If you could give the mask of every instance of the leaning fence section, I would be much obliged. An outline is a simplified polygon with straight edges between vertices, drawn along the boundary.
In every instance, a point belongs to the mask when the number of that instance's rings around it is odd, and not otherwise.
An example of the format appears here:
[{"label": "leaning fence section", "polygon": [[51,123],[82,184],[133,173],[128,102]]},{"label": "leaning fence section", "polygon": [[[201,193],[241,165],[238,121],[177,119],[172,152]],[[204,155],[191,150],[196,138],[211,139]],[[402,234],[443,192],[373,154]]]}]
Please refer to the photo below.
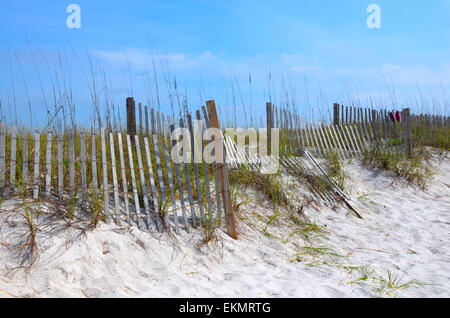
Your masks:
[{"label": "leaning fence section", "polygon": [[298,155],[307,150],[315,156],[325,156],[331,152],[335,153],[344,158],[349,158],[361,156],[369,149],[382,148],[402,153],[409,157],[413,156],[413,147],[429,146],[446,150],[450,149],[449,131],[449,117],[441,115],[413,114],[408,107],[398,111],[377,110],[370,108],[357,107],[334,104],[332,119],[328,122],[315,122],[309,118],[300,115],[288,109],[267,103],[266,107],[267,133],[268,144],[271,145],[271,128],[279,128],[279,151],[282,156]]}]

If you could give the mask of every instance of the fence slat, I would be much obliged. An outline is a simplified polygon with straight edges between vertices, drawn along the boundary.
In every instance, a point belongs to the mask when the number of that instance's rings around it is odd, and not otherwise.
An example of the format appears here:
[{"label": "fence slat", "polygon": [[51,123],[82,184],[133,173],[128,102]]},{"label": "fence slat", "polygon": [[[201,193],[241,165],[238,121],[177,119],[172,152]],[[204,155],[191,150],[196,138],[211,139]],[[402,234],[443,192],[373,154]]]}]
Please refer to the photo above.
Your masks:
[{"label": "fence slat", "polygon": [[142,228],[141,223],[141,217],[139,199],[137,189],[135,173],[134,166],[133,155],[131,145],[131,140],[129,135],[127,134],[126,138],[127,142],[127,146],[129,158],[130,171],[132,180],[132,187],[134,196],[134,200],[136,213],[136,221],[139,229],[141,229]]},{"label": "fence slat", "polygon": [[10,188],[14,190],[15,189],[16,181],[16,164],[17,144],[17,127],[13,127],[12,129],[11,142],[11,147],[10,168]]},{"label": "fence slat", "polygon": [[[158,137],[156,133],[152,134],[153,142],[153,153],[155,154],[156,172],[154,171],[154,167],[152,167],[150,153],[148,154],[149,166],[150,182],[152,189],[152,193],[153,197],[154,207],[156,222],[158,228],[162,229],[162,223],[158,201],[158,191],[154,177],[157,173],[158,177],[158,182],[159,180],[161,206],[162,208],[166,198],[166,192],[164,186],[164,182],[161,167],[161,161],[159,153]],[[166,226],[168,225],[166,216],[164,216]]]},{"label": "fence slat", "polygon": [[118,190],[118,182],[116,166],[115,148],[114,145],[114,136],[111,132],[109,135],[110,145],[111,161],[112,163],[111,168],[112,166],[113,187],[114,196],[115,208],[115,213],[116,223],[120,225],[120,204]]},{"label": "fence slat", "polygon": [[298,134],[300,135],[301,145],[301,149],[304,150],[305,150],[307,145],[306,145],[304,136],[304,132],[300,121],[300,115],[296,115],[298,116],[295,116],[295,119],[298,130]]},{"label": "fence slat", "polygon": [[86,156],[85,137],[85,131],[83,130],[81,131],[80,132],[80,153],[81,173],[81,185],[83,193],[83,195],[85,194],[87,185],[86,184]]},{"label": "fence slat", "polygon": [[28,133],[27,129],[23,129],[22,132],[22,150],[23,148],[22,157],[22,179],[24,187],[26,188],[28,183],[27,181],[28,177]]},{"label": "fence slat", "polygon": [[338,125],[331,125],[331,128],[334,135],[339,145],[338,147],[340,148],[343,155],[345,159],[347,159],[349,158],[346,147],[345,146],[344,140],[343,140],[339,129],[335,128],[340,126]]},{"label": "fence slat", "polygon": [[62,199],[64,187],[63,178],[63,147],[62,138],[61,134],[58,134],[57,140],[58,146],[57,150],[58,170],[58,192],[60,199]]},{"label": "fence slat", "polygon": [[75,159],[74,140],[75,137],[74,134],[75,129],[74,128],[70,130],[69,139],[69,184],[71,191],[74,191],[75,185],[74,181],[75,175]]},{"label": "fence slat", "polygon": [[367,143],[366,143],[362,133],[358,129],[357,125],[353,126],[351,126],[351,128],[355,137],[356,142],[359,148],[360,154],[362,154],[362,153],[366,148]]},{"label": "fence slat", "polygon": [[170,157],[169,153],[168,146],[165,141],[162,143],[164,149],[167,167],[167,171],[169,187],[170,197],[171,197],[173,213],[175,232],[179,234],[179,227],[178,216],[175,198],[175,192],[174,183],[171,165],[170,162]]},{"label": "fence slat", "polygon": [[101,145],[102,159],[102,164],[103,170],[102,168],[103,180],[103,189],[104,197],[103,195],[104,205],[104,212],[107,218],[109,215],[109,195],[108,178],[107,159],[106,152],[106,148],[105,131],[103,127],[100,130]]},{"label": "fence slat", "polygon": [[325,151],[331,151],[332,147],[332,146],[328,144],[326,137],[325,139],[325,134],[323,130],[323,126],[320,124],[318,124],[317,129],[319,137],[323,140],[324,148]]},{"label": "fence slat", "polygon": [[158,195],[154,177],[154,173],[152,165],[151,156],[151,154],[149,146],[148,138],[144,138],[144,146],[146,154],[147,161],[149,174],[151,191],[152,192],[153,206],[153,211],[155,215],[156,223],[157,228],[160,229],[161,228],[161,224],[158,212]]},{"label": "fence slat", "polygon": [[204,224],[205,217],[200,186],[199,172],[198,168],[198,164],[195,159],[197,153],[195,148],[196,148],[194,131],[192,122],[192,118],[190,113],[188,113],[187,116],[188,124],[188,128],[190,133],[191,139],[191,150],[193,162],[195,181],[200,212],[201,217],[200,222],[200,224]]},{"label": "fence slat", "polygon": [[97,169],[97,164],[96,145],[96,135],[95,130],[92,126],[91,133],[91,156],[92,176],[92,183],[93,189],[97,194],[98,188]]},{"label": "fence slat", "polygon": [[145,130],[146,134],[145,134],[148,138],[149,134],[149,125],[148,110],[148,106],[146,105],[144,106],[145,114]]},{"label": "fence slat", "polygon": [[151,108],[151,130],[152,134],[155,134],[156,133],[156,129],[155,120],[154,108]]},{"label": "fence slat", "polygon": [[150,209],[148,199],[147,190],[144,171],[143,167],[141,151],[140,146],[139,136],[135,135],[134,137],[135,141],[136,153],[138,161],[138,167],[141,185],[142,193],[143,193],[144,209],[145,213],[147,216],[147,228],[150,229],[154,224],[153,219],[152,221],[151,216]]},{"label": "fence slat", "polygon": [[119,131],[118,135],[118,139],[119,155],[121,171],[122,183],[123,190],[124,192],[125,210],[128,224],[130,224],[130,213],[129,209],[128,190],[128,186],[126,176],[126,170],[124,158],[123,149],[122,135]]},{"label": "fence slat", "polygon": [[40,148],[40,130],[36,128],[35,134],[35,138],[34,157],[34,168],[33,189],[33,199],[38,199],[39,195],[39,168]]},{"label": "fence slat", "polygon": [[51,192],[51,171],[52,151],[52,134],[51,130],[48,130],[47,133],[46,155],[46,176],[45,180],[46,184],[46,196],[50,196]]},{"label": "fence slat", "polygon": [[352,142],[354,142],[355,148],[357,152],[361,155],[362,154],[361,149],[359,145],[358,141],[356,137],[356,134],[354,130],[354,125],[350,125],[345,127],[348,128],[350,139],[351,137]]},{"label": "fence slat", "polygon": [[[177,186],[180,198],[181,208],[182,208],[183,220],[185,228],[185,229],[189,234],[189,223],[187,217],[187,213],[185,205],[184,195],[182,187],[181,174],[180,175],[179,163],[175,162],[174,164],[175,168],[175,172],[177,177]],[[173,133],[175,126],[171,123],[170,128],[171,132]],[[173,152],[173,147],[177,142],[177,140],[172,140],[172,150]]]},{"label": "fence slat", "polygon": [[143,135],[143,120],[142,107],[142,103],[138,103],[139,119],[139,133],[141,139]]},{"label": "fence slat", "polygon": [[[183,137],[183,154],[184,164],[185,180],[187,188],[189,204],[190,204],[190,208],[193,227],[197,227],[195,208],[193,199],[191,183],[191,179],[188,162],[187,150],[189,147],[188,142],[185,137],[184,135]],[[182,118],[180,118],[180,128],[184,128],[184,122]]]},{"label": "fence slat", "polygon": [[409,108],[405,108],[407,109],[403,109],[403,113],[405,122],[404,121],[405,129],[405,135],[406,153],[409,158],[413,157],[412,156],[412,132],[410,110]]},{"label": "fence slat", "polygon": [[341,133],[344,138],[346,144],[350,154],[353,156],[356,154],[356,149],[351,141],[350,137],[348,134],[348,128],[347,130],[348,125],[346,124],[347,125],[340,126],[339,129]]},{"label": "fence slat", "polygon": [[305,140],[306,142],[305,151],[307,146],[311,152],[316,153],[316,149],[313,146],[312,136],[309,130],[308,126],[304,117],[301,117],[300,119],[303,127],[303,131],[305,135]]},{"label": "fence slat", "polygon": [[310,130],[313,136],[315,143],[318,155],[324,154],[322,145],[319,142],[319,140],[316,134],[313,124],[312,120],[309,121]]},{"label": "fence slat", "polygon": [[[154,134],[153,137],[153,141],[155,157],[156,165],[158,176],[160,190],[161,206],[161,208],[164,204],[166,200],[166,193],[164,181],[163,176],[161,160],[160,153],[160,149],[158,139],[158,135],[160,134]],[[165,221],[166,226],[168,226],[168,220],[167,215],[163,215],[164,223]],[[159,212],[158,214],[158,218],[161,219],[161,216]],[[158,119],[158,123],[161,123],[160,122]],[[159,115],[158,118],[159,119]]]},{"label": "fence slat", "polygon": [[[198,134],[202,136],[200,140],[201,144],[202,162],[204,177],[206,197],[207,201],[209,216],[209,221],[213,220],[213,210],[211,198],[210,183],[209,173],[207,164],[203,157],[204,146],[203,137],[203,132],[201,124],[197,129],[199,129],[199,130]],[[199,123],[201,123],[201,117],[200,112],[198,109],[196,112],[196,118]],[[204,222],[206,221],[205,219]]]}]

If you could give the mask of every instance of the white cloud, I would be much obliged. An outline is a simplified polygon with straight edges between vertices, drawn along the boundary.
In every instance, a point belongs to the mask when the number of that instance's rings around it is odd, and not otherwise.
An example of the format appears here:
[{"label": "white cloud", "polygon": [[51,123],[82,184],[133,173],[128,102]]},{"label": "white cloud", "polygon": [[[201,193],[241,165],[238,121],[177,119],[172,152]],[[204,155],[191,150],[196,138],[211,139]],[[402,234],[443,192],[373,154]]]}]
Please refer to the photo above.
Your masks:
[{"label": "white cloud", "polygon": [[138,71],[152,68],[153,58],[158,68],[161,60],[168,62],[171,71],[175,72],[190,71],[199,72],[204,71],[218,73],[219,75],[228,74],[231,70],[234,74],[241,75],[251,73],[255,76],[265,77],[268,65],[273,71],[281,67],[296,73],[303,73],[307,72],[322,75],[324,71],[321,66],[311,59],[306,58],[301,54],[283,54],[276,56],[270,56],[259,54],[248,57],[237,57],[233,58],[228,56],[224,53],[214,54],[210,51],[206,51],[198,54],[172,53],[165,54],[159,53],[152,54],[151,50],[146,50],[131,48],[123,50],[113,51],[96,50],[92,52],[94,56],[108,63],[126,65],[128,61],[132,69]]},{"label": "white cloud", "polygon": [[167,61],[171,69],[171,70],[178,71],[196,68],[209,63],[215,59],[215,57],[211,52],[206,51],[199,55],[190,55],[179,53],[174,53],[166,54],[156,53],[152,54],[151,50],[144,50],[132,48],[119,51],[103,51],[99,50],[93,51],[93,55],[109,63],[118,63],[123,64],[130,63],[131,68],[138,70],[150,69],[154,60],[156,65],[160,65],[161,60],[165,62]]},{"label": "white cloud", "polygon": [[343,68],[330,70],[330,73],[337,75],[356,77],[366,82],[375,81],[384,79],[395,85],[408,86],[414,85],[425,86],[450,85],[450,64],[448,63],[439,68],[431,68],[424,65],[412,65],[406,66],[394,64],[384,64],[378,67],[360,68]]},{"label": "white cloud", "polygon": [[373,98],[380,100],[392,100],[392,94],[408,98],[417,93],[417,86],[424,90],[439,91],[441,86],[446,87],[450,85],[450,63],[444,64],[440,67],[432,68],[421,64],[413,65],[384,64],[365,67],[354,67],[340,68],[326,67],[316,58],[307,57],[302,54],[287,54],[271,55],[259,54],[247,57],[231,57],[224,52],[214,53],[207,51],[196,54],[174,53],[163,54],[159,52],[152,55],[151,50],[129,49],[118,51],[95,51],[94,56],[110,64],[120,64],[126,67],[127,59],[134,73],[152,68],[153,57],[160,70],[160,59],[167,60],[171,73],[181,80],[196,81],[199,73],[204,81],[221,89],[228,89],[226,83],[230,79],[230,72],[234,74],[241,83],[246,83],[251,72],[253,87],[267,87],[267,77],[269,70],[277,93],[284,72],[291,72],[294,82],[298,82],[297,88],[300,94],[304,93],[303,81],[305,76],[309,90],[324,90],[325,94],[332,96],[346,95],[366,101]]}]

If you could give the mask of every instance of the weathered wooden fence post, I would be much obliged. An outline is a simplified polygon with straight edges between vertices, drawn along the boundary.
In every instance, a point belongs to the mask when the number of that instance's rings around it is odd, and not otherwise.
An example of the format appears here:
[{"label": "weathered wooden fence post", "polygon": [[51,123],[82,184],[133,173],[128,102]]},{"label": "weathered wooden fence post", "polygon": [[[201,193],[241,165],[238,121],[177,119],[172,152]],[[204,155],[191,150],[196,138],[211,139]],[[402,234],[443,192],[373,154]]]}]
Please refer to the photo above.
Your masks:
[{"label": "weathered wooden fence post", "polygon": [[149,135],[149,124],[148,111],[148,107],[146,106],[144,106],[145,112],[145,133],[148,138]]},{"label": "weathered wooden fence post", "polygon": [[[134,97],[128,97],[126,100],[127,121],[127,134],[131,136],[135,136],[136,134],[136,119],[135,102],[133,98]],[[133,145],[134,143],[134,138],[131,140]]]},{"label": "weathered wooden fence post", "polygon": [[192,118],[190,113],[187,114],[188,128],[190,133],[191,139],[191,146],[192,160],[194,169],[195,183],[195,187],[197,191],[197,194],[200,211],[201,216],[200,220],[200,224],[203,225],[205,220],[204,207],[203,208],[202,195],[200,185],[199,174],[198,163],[196,159],[197,152],[195,139],[193,123],[192,122]]},{"label": "weathered wooden fence post", "polygon": [[271,155],[271,130],[273,127],[273,114],[272,105],[269,101],[267,104],[266,102],[266,108],[267,126],[267,139],[268,151],[268,155]]},{"label": "weathered wooden fence post", "polygon": [[404,130],[406,153],[408,157],[408,158],[412,158],[413,153],[412,148],[413,147],[412,142],[412,130],[410,109],[406,108],[404,109],[403,110]]},{"label": "weathered wooden fence post", "polygon": [[339,111],[340,109],[339,104],[335,103],[333,105],[333,124],[335,125],[339,125],[340,120]]},{"label": "weathered wooden fence post", "polygon": [[[219,181],[221,185],[222,189],[222,197],[224,204],[227,229],[227,232],[232,238],[237,239],[237,234],[234,216],[231,204],[231,197],[228,182],[228,176],[225,163],[224,162],[225,155],[225,151],[223,143],[223,137],[221,136],[215,140],[215,144],[217,167],[219,177]],[[207,106],[210,123],[212,128],[220,129],[220,127],[216,107],[214,99],[207,102]],[[222,158],[219,157],[222,153]]]}]

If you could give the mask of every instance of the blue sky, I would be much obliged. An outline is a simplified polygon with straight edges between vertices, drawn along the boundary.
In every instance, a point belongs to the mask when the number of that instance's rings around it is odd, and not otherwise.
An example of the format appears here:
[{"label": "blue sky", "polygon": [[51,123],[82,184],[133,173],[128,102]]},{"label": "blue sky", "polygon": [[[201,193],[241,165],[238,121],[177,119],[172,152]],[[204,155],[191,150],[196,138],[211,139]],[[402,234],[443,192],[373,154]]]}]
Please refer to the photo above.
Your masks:
[{"label": "blue sky", "polygon": [[[55,70],[70,83],[78,119],[87,121],[92,113],[92,100],[83,69],[89,74],[88,53],[92,61],[98,87],[103,87],[103,71],[110,85],[108,98],[123,109],[125,99],[132,91],[137,101],[156,104],[155,98],[156,90],[151,59],[156,57],[162,111],[170,112],[170,102],[160,61],[167,61],[171,79],[176,78],[180,95],[186,94],[192,110],[209,98],[215,98],[226,121],[232,119],[233,104],[237,103],[241,121],[242,103],[247,108],[246,117],[251,113],[258,118],[269,99],[278,104],[284,104],[283,82],[295,99],[295,106],[301,111],[317,107],[316,116],[324,116],[334,102],[380,107],[402,107],[406,105],[419,108],[423,103],[446,112],[450,82],[450,0],[416,1],[355,0],[289,1],[204,0],[164,1],[142,0],[122,1],[19,1],[3,2],[0,14],[0,73],[0,98],[2,102],[2,114],[10,119],[15,116],[11,105],[15,104],[19,113],[28,114],[28,95],[36,122],[45,119],[45,103],[53,109],[54,100],[51,82],[56,80]],[[367,6],[374,3],[381,7],[381,29],[369,29],[366,24]],[[81,29],[68,29],[66,7],[73,2],[81,7]],[[58,52],[63,58],[63,71],[58,65]],[[25,115],[19,116],[19,121],[28,121]],[[249,72],[253,80],[250,90]],[[99,104],[105,104],[103,95]],[[272,80],[268,82],[269,72]]]}]

